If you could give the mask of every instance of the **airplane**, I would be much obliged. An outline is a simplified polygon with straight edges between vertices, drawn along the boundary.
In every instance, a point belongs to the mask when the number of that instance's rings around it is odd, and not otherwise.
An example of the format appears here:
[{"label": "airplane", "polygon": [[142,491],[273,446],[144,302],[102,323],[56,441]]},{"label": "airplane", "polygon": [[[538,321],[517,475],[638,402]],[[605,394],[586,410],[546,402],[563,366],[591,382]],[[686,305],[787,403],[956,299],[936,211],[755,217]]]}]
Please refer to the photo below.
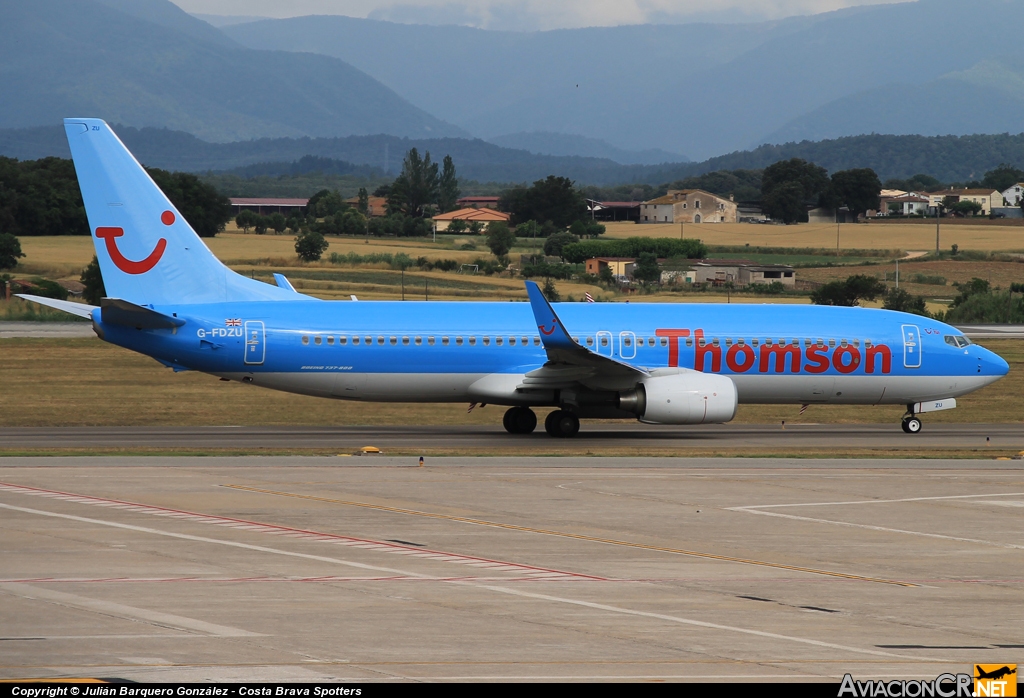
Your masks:
[{"label": "airplane", "polygon": [[71,117],[64,122],[106,291],[99,307],[20,294],[22,298],[88,318],[101,340],[150,356],[175,371],[193,370],[255,386],[327,398],[362,401],[494,404],[508,407],[502,423],[510,434],[529,434],[538,426],[534,408],[555,407],[543,424],[548,434],[559,438],[576,436],[582,419],[634,418],[648,424],[689,425],[729,422],[741,403],[906,405],[901,428],[912,435],[922,429],[920,414],[956,407],[956,398],[994,382],[1008,373],[1008,365],[999,355],[974,344],[956,328],[925,317],[879,309],[759,304],[549,303],[533,281],[525,281],[529,302],[462,302],[324,301],[300,293],[279,273],[273,285],[238,275],[217,259],[103,120]]}]

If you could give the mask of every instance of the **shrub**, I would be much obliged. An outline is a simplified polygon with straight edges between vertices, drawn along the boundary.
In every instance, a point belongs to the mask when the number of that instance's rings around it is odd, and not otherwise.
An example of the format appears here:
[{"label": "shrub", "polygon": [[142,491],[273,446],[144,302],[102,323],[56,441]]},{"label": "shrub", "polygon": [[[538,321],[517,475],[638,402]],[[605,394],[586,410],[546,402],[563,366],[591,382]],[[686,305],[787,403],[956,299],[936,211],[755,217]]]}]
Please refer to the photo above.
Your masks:
[{"label": "shrub", "polygon": [[296,236],[295,248],[296,252],[301,259],[305,261],[316,261],[320,259],[322,255],[326,250],[329,244],[320,232],[312,230],[306,230]]}]

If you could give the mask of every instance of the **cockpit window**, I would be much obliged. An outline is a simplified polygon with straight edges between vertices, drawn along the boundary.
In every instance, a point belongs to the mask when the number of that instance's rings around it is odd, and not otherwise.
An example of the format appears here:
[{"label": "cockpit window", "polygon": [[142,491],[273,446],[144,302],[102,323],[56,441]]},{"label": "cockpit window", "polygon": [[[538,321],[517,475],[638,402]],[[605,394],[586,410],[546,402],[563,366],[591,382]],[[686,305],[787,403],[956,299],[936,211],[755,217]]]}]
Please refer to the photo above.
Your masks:
[{"label": "cockpit window", "polygon": [[960,348],[966,347],[970,345],[970,341],[967,337],[960,335],[945,335],[944,338],[945,343]]}]

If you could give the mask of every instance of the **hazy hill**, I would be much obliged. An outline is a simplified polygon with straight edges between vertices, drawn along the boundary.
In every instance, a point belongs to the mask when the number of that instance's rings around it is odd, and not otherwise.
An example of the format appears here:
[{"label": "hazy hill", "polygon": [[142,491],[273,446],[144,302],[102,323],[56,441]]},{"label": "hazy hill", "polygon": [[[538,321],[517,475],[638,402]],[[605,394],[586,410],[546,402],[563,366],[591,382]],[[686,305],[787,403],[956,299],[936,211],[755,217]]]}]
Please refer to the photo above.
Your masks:
[{"label": "hazy hill", "polygon": [[[347,163],[368,167],[383,175],[385,165],[393,178],[407,149],[414,146],[439,160],[450,153],[461,177],[482,182],[529,182],[552,174],[570,177],[581,184],[664,183],[718,170],[761,169],[780,160],[798,157],[817,163],[832,172],[857,167],[873,167],[882,179],[907,178],[922,172],[948,182],[972,181],[1004,162],[1024,169],[1024,135],[923,136],[867,135],[813,142],[809,141],[763,146],[747,151],[739,151],[700,162],[659,165],[621,165],[608,159],[538,155],[522,150],[504,148],[480,140],[458,139],[404,139],[382,135],[339,138],[263,139],[231,143],[208,143],[186,133],[162,129],[115,126],[115,131],[144,164],[168,169],[195,172],[235,170],[246,166],[239,174],[279,175],[297,172],[293,164],[308,155],[343,162],[324,164],[324,170],[341,173],[354,172]],[[71,157],[62,128],[54,126],[28,129],[0,129],[0,155],[27,160],[48,156]]]},{"label": "hazy hill", "polygon": [[657,164],[675,162],[688,162],[689,158],[677,153],[670,152],[660,149],[652,149],[640,151],[631,151],[618,148],[602,140],[569,134],[537,131],[537,132],[508,134],[491,138],[487,141],[503,147],[526,150],[533,153],[548,155],[574,155],[609,159],[622,164]]},{"label": "hazy hill", "polygon": [[338,59],[317,55],[248,49],[236,44],[212,27],[188,15],[166,0],[0,0],[0,128],[58,124],[66,116],[94,116],[137,126],[166,126],[196,134],[213,142],[265,136],[335,136],[384,132],[409,136],[466,135],[461,130],[428,115],[364,73]]},{"label": "hazy hill", "polygon": [[1016,103],[1022,73],[1011,70],[1001,78],[983,70],[986,62],[1013,63],[1021,54],[1020,27],[1024,25],[1024,3],[1019,0],[922,0],[915,2],[861,7],[770,23],[718,25],[698,24],[595,28],[526,33],[487,31],[461,27],[416,26],[341,17],[310,17],[252,22],[223,29],[241,44],[334,55],[368,72],[415,104],[482,137],[537,131],[579,134],[631,150],[658,148],[704,158],[768,142],[880,132],[936,134],[1024,132],[1024,113]]}]

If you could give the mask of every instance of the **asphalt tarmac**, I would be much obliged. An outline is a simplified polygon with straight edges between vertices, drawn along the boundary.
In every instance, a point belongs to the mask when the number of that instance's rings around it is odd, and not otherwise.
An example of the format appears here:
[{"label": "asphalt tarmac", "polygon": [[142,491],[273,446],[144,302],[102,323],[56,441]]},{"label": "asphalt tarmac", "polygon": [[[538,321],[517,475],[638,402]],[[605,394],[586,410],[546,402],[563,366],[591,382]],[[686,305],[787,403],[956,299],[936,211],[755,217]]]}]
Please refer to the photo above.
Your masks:
[{"label": "asphalt tarmac", "polygon": [[678,427],[584,421],[581,431],[574,439],[553,439],[540,428],[531,435],[509,435],[499,426],[260,427],[0,427],[0,449],[33,448],[226,448],[321,449],[356,450],[367,445],[386,449],[484,449],[541,448],[554,445],[597,450],[604,448],[678,448],[682,454],[687,448],[852,449],[944,449],[1001,448],[1024,449],[1024,424],[929,424],[925,414],[923,431],[913,436],[903,433],[898,423],[846,425],[794,424],[756,425],[734,424]]},{"label": "asphalt tarmac", "polygon": [[0,677],[104,677],[146,681],[420,681],[495,680],[776,681],[921,678],[970,670],[973,663],[1017,663],[1024,655],[1019,609],[1024,580],[1024,463],[1011,461],[610,458],[426,458],[384,458],[174,457],[4,458],[0,466]]}]

